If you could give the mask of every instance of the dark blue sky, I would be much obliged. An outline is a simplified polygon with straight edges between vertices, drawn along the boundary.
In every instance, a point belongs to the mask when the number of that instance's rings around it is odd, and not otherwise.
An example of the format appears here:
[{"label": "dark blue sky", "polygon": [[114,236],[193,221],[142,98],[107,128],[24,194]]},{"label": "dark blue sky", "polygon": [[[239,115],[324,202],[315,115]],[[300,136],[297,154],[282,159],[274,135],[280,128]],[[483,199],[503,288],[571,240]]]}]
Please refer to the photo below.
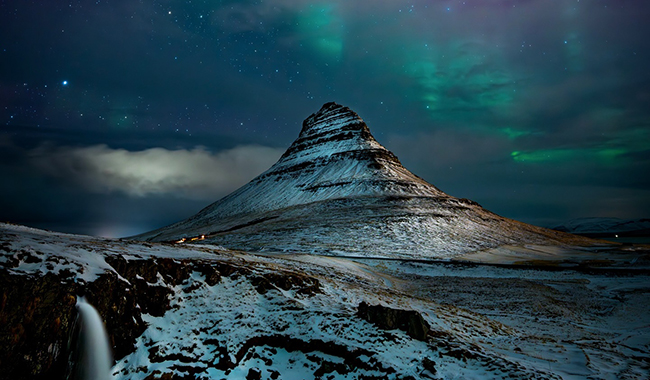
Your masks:
[{"label": "dark blue sky", "polygon": [[330,100],[351,107],[367,122],[378,141],[396,153],[406,167],[451,195],[473,199],[498,214],[547,227],[575,217],[602,216],[633,218],[650,216],[650,29],[650,5],[643,1],[620,0],[353,1],[155,1],[113,0],[41,2],[0,0],[0,176],[0,219],[55,230],[114,236],[134,234],[185,218],[231,191],[272,165],[298,134],[302,120]]}]

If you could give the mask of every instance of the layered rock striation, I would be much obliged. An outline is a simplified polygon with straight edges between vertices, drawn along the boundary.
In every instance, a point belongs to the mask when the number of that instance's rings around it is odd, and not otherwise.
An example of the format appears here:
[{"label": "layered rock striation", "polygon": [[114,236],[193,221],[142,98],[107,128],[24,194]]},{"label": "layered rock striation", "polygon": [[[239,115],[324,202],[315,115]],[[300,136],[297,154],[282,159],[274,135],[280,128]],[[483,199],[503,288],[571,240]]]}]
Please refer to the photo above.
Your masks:
[{"label": "layered rock striation", "polygon": [[586,240],[524,224],[495,215],[474,202],[450,196],[406,169],[395,155],[376,141],[365,122],[353,110],[335,103],[327,103],[304,121],[300,134],[275,165],[241,188],[207,207],[187,220],[134,237],[141,240],[156,241],[211,242],[231,248],[255,251],[291,251],[338,255],[447,258],[470,252],[510,244],[590,244]]}]

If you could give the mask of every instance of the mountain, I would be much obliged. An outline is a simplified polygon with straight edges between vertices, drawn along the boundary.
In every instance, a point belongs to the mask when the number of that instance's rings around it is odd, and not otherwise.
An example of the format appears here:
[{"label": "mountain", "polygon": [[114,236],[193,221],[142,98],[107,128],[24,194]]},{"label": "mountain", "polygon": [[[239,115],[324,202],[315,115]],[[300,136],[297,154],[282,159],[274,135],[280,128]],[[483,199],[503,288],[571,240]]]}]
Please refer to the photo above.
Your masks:
[{"label": "mountain", "polygon": [[299,135],[276,164],[241,188],[205,208],[186,220],[137,236],[132,239],[162,242],[176,241],[217,244],[230,248],[252,251],[291,251],[333,255],[414,258],[450,258],[473,252],[509,245],[594,245],[593,241],[525,224],[496,215],[472,201],[448,195],[406,169],[395,155],[376,141],[365,122],[349,108],[333,103],[328,103],[305,120]]},{"label": "mountain", "polygon": [[[404,168],[393,154],[376,142],[363,121],[350,109],[330,103],[305,121],[300,136],[273,167],[243,187],[189,219],[139,237],[153,242],[69,235],[0,222],[0,379],[63,379],[79,364],[74,353],[84,351],[75,307],[81,296],[95,308],[105,325],[114,360],[111,370],[114,378],[126,380],[183,379],[499,379],[648,379],[650,356],[650,256],[647,246],[603,244],[589,239],[527,225],[495,215],[474,202],[449,196]],[[408,258],[442,258],[454,260],[412,260]]]},{"label": "mountain", "polygon": [[609,217],[589,217],[587,218],[581,218],[573,219],[560,225],[553,227],[554,230],[596,237],[613,237],[614,235],[627,236],[650,236],[650,219],[645,218],[629,220]]}]

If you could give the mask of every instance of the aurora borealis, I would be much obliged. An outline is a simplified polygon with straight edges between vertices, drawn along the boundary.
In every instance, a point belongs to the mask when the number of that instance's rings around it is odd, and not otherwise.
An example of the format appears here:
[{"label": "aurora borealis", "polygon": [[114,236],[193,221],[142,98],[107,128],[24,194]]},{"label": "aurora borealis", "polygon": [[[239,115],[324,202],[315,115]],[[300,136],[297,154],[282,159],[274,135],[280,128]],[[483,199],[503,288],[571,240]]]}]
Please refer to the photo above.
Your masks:
[{"label": "aurora borealis", "polygon": [[650,3],[626,0],[326,1],[157,1],[107,0],[52,2],[0,1],[0,158],[0,172],[4,179],[0,194],[0,219],[55,230],[115,236],[139,233],[186,217],[230,192],[271,165],[298,135],[302,120],[330,100],[353,108],[368,124],[377,140],[395,153],[407,168],[451,195],[468,198],[501,215],[547,227],[576,217],[607,216],[634,218],[650,216],[650,46],[649,34]]}]

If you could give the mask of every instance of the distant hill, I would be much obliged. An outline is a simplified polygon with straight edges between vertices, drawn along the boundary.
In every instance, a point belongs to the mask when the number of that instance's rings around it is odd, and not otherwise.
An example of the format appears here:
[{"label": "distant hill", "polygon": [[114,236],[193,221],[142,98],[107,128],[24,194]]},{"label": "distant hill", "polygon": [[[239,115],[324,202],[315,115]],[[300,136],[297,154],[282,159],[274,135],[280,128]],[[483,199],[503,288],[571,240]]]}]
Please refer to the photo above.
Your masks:
[{"label": "distant hill", "polygon": [[604,217],[590,217],[586,218],[581,218],[573,219],[560,225],[553,227],[554,230],[590,237],[613,237],[616,235],[623,237],[650,236],[650,218],[646,218],[627,220],[618,218]]}]

